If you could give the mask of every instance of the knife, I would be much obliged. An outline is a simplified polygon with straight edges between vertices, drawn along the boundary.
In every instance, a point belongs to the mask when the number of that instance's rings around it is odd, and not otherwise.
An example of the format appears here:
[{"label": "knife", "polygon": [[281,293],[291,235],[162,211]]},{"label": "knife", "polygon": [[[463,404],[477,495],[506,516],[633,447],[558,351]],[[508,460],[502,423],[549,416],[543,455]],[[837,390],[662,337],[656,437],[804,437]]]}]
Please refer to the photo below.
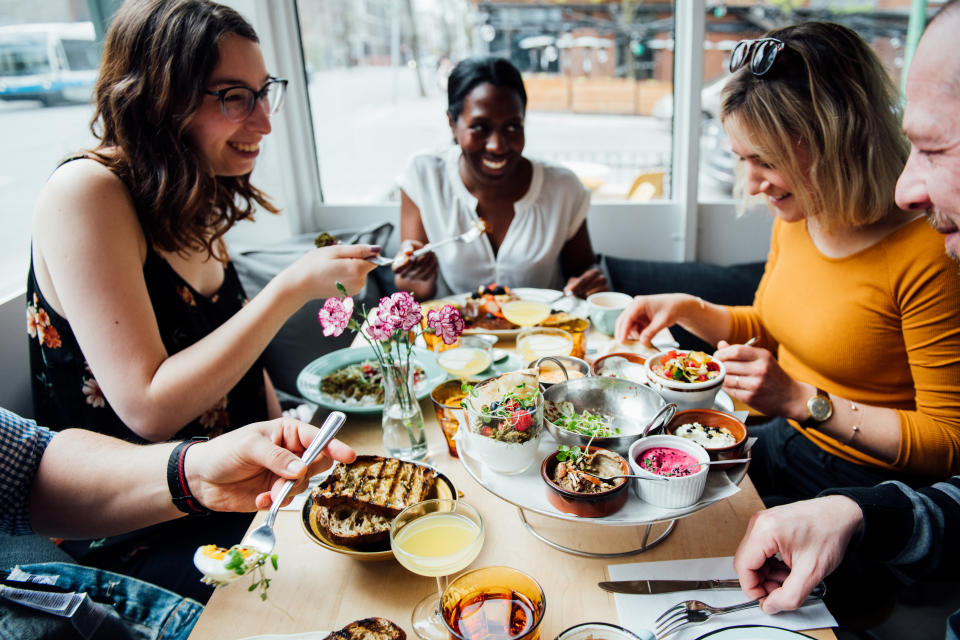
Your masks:
[{"label": "knife", "polygon": [[607,591],[617,593],[642,594],[646,595],[682,591],[709,589],[740,589],[739,579],[712,579],[710,580],[638,580],[616,581],[604,581],[597,583],[600,588]]}]

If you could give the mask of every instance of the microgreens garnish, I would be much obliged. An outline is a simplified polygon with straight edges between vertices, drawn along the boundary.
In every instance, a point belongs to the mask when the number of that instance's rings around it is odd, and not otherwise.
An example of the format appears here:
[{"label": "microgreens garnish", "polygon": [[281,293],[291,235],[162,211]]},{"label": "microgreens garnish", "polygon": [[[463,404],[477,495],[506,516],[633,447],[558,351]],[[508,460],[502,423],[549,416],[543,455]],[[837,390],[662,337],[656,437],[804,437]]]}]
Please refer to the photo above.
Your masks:
[{"label": "microgreens garnish", "polygon": [[247,560],[238,548],[233,548],[228,553],[224,563],[225,568],[233,571],[238,575],[243,575],[249,572],[252,576],[252,583],[247,590],[251,592],[260,590],[260,599],[265,602],[268,598],[266,592],[272,579],[266,577],[265,565],[268,558],[274,570],[278,570],[278,558],[277,554],[266,555],[255,552]]}]

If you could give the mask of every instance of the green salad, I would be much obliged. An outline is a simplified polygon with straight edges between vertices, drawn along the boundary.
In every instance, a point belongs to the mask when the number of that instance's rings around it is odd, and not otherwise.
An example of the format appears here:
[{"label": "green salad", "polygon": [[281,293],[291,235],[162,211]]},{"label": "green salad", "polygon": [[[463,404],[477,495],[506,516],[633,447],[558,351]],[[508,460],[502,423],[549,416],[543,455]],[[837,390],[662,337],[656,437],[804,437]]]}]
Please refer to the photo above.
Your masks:
[{"label": "green salad", "polygon": [[[333,400],[341,403],[368,406],[383,404],[384,399],[384,388],[382,376],[379,366],[375,361],[362,361],[341,368],[322,378],[319,385],[320,391]],[[414,387],[424,381],[426,375],[424,369],[418,365],[414,365]]]}]

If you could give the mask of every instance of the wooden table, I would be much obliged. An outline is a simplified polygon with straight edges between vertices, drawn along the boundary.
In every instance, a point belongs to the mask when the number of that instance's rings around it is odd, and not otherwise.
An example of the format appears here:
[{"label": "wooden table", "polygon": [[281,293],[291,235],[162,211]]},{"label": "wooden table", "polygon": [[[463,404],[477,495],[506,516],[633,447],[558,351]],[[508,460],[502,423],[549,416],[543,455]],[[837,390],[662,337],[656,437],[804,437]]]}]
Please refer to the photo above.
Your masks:
[{"label": "wooden table", "polygon": [[[680,520],[667,540],[643,553],[614,560],[582,557],[553,549],[532,536],[523,526],[515,508],[487,491],[470,477],[459,461],[449,455],[429,396],[422,404],[431,462],[449,476],[468,502],[477,508],[485,521],[486,537],[483,549],[470,568],[492,565],[507,565],[531,574],[544,588],[547,604],[546,616],[541,628],[541,638],[551,640],[566,627],[586,621],[618,621],[613,595],[599,589],[595,583],[608,579],[606,567],[613,564],[733,555],[751,514],[764,507],[748,477],[743,480],[739,494]],[[410,623],[410,611],[421,598],[437,588],[434,579],[414,575],[394,561],[364,562],[321,548],[302,531],[299,512],[281,510],[276,522],[279,572],[267,571],[273,579],[268,593],[272,604],[260,602],[256,595],[248,592],[244,580],[216,591],[194,629],[191,638],[209,640],[233,640],[259,634],[335,630],[356,619],[374,616],[387,617],[405,629],[409,640],[417,640]],[[603,527],[575,524],[530,513],[529,520],[550,537],[569,539],[568,544],[600,532],[613,548],[625,549],[641,547],[643,527]],[[350,415],[339,437],[360,453],[383,453],[379,415]],[[816,638],[835,638],[831,630],[805,632]],[[261,513],[251,526],[258,526],[264,517]]]}]

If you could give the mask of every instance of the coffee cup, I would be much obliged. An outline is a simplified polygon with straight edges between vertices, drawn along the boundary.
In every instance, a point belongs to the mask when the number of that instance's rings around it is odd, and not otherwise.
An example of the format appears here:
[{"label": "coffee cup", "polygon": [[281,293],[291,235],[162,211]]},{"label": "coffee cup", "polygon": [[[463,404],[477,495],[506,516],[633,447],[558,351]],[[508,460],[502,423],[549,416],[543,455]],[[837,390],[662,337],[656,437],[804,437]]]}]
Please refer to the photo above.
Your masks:
[{"label": "coffee cup", "polygon": [[633,298],[625,293],[611,292],[601,292],[590,295],[587,299],[589,317],[594,326],[603,333],[610,336],[614,335],[617,318]]}]

